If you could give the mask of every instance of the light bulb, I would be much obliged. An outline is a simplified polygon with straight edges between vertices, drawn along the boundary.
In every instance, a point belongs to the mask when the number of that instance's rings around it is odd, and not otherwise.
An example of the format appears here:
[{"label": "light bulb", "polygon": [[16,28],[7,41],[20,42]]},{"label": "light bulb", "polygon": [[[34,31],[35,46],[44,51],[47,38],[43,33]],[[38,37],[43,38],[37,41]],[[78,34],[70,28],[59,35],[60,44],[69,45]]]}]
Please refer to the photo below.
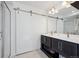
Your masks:
[{"label": "light bulb", "polygon": [[65,1],[61,4],[64,6],[68,3]]},{"label": "light bulb", "polygon": [[58,13],[58,10],[55,10],[55,13]]},{"label": "light bulb", "polygon": [[53,13],[55,11],[53,7],[52,9]]},{"label": "light bulb", "polygon": [[50,14],[53,12],[49,11],[49,15]]}]

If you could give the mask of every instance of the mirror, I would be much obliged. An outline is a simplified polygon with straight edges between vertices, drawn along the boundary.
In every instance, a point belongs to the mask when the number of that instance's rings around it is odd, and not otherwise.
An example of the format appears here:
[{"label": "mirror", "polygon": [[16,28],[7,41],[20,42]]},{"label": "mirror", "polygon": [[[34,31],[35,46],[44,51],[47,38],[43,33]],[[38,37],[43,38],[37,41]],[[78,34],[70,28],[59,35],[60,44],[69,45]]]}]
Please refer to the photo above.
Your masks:
[{"label": "mirror", "polygon": [[66,18],[64,18],[64,33],[76,34],[77,36],[79,33],[79,14],[71,16],[70,16]]}]

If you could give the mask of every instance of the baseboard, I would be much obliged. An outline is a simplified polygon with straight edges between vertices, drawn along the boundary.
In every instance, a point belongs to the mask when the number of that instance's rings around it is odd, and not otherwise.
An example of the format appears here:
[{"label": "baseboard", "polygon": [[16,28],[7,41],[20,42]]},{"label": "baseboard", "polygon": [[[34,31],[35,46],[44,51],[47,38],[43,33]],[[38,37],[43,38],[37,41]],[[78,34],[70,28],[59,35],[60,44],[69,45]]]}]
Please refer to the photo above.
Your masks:
[{"label": "baseboard", "polygon": [[20,53],[21,54],[16,54],[16,56],[21,55],[27,53],[38,50],[40,49],[36,49],[31,51]]},{"label": "baseboard", "polygon": [[13,56],[10,56],[10,58],[15,58],[15,55],[11,55]]}]

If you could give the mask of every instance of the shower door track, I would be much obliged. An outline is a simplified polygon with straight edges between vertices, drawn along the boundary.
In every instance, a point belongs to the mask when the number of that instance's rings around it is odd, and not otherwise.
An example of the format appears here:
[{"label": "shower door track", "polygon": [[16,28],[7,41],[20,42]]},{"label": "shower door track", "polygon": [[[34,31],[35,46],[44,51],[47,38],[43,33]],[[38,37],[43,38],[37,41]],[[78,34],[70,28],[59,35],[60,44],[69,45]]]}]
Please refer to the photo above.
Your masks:
[{"label": "shower door track", "polygon": [[43,14],[37,12],[33,12],[32,10],[29,11],[18,8],[14,8],[14,10],[18,11],[27,12],[25,13],[30,13],[31,17],[32,15],[32,14],[44,16],[51,18],[63,20],[63,18],[55,17]]}]

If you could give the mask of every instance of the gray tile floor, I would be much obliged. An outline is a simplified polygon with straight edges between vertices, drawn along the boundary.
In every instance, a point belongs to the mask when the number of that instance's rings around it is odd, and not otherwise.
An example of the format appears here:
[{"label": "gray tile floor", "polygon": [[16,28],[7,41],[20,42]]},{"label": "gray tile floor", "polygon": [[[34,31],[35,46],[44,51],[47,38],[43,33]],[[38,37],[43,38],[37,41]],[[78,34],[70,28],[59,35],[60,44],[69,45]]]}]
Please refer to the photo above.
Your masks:
[{"label": "gray tile floor", "polygon": [[34,50],[36,51],[29,52],[19,55],[16,56],[16,58],[48,58],[48,56],[40,50]]}]

